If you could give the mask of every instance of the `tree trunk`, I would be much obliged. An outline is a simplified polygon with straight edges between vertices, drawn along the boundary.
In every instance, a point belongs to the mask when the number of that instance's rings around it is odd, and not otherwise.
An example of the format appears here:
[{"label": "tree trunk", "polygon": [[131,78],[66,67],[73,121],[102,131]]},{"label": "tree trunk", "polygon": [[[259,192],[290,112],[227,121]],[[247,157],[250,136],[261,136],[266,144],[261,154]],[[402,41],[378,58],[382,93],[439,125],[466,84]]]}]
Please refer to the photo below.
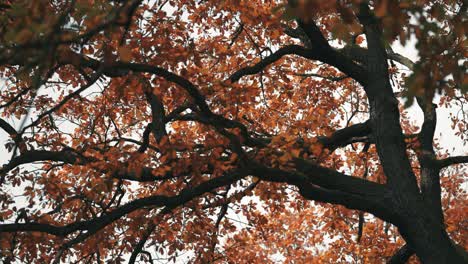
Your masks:
[{"label": "tree trunk", "polygon": [[456,248],[450,239],[444,227],[441,225],[436,216],[432,215],[430,210],[427,210],[422,201],[419,201],[412,206],[401,210],[406,214],[401,218],[402,222],[397,224],[400,233],[408,244],[415,252],[422,262],[426,264],[459,264],[467,263],[462,254],[456,250]]}]

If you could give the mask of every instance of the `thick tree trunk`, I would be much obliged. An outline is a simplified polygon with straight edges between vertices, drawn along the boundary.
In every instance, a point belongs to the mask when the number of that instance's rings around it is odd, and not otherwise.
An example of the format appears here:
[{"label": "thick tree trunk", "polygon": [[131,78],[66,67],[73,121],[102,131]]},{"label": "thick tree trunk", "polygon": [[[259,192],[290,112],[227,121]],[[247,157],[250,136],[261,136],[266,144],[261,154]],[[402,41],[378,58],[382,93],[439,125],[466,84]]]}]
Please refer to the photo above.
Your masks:
[{"label": "thick tree trunk", "polygon": [[402,131],[399,121],[398,103],[386,78],[375,76],[369,82],[367,89],[369,97],[371,127],[378,153],[384,172],[387,177],[387,185],[392,189],[393,203],[393,212],[398,216],[393,223],[398,227],[401,234],[408,244],[416,253],[423,263],[451,264],[466,263],[454,247],[441,222],[440,210],[434,210],[433,205],[424,199],[419,189],[407,155]]},{"label": "thick tree trunk", "polygon": [[[386,96],[383,90],[380,94],[374,95],[370,101],[372,133],[375,137],[378,153],[387,179],[387,183],[392,189],[394,211],[398,219],[394,219],[394,224],[398,227],[401,234],[408,244],[412,248],[423,263],[443,264],[466,263],[460,254],[458,254],[449,237],[441,220],[440,209],[434,210],[435,205],[424,199],[419,189],[408,158],[401,128],[399,122],[399,116],[396,99],[389,94]],[[377,86],[370,89],[377,90]]]},{"label": "thick tree trunk", "polygon": [[400,233],[411,248],[415,251],[417,255],[423,263],[433,264],[458,264],[467,263],[462,254],[456,250],[447,233],[442,225],[440,225],[439,218],[424,206],[425,203],[421,200],[418,199],[413,205],[406,208],[401,208],[401,212],[405,212],[401,220],[397,225]]}]

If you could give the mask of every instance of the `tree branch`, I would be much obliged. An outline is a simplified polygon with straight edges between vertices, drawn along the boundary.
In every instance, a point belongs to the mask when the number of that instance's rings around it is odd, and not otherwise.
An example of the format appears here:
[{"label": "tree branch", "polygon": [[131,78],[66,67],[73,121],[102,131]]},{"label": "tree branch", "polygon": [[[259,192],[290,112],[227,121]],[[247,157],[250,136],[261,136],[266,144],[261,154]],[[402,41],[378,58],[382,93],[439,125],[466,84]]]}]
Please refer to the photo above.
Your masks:
[{"label": "tree branch", "polygon": [[[156,227],[156,225],[154,222],[150,222],[146,228],[142,237],[133,250],[128,263],[131,264],[135,263],[136,259],[136,258],[139,254],[143,252],[143,248],[147,240],[151,234],[152,234]],[[172,208],[170,208],[166,207],[158,213],[158,216],[162,216],[170,212]]]},{"label": "tree branch", "polygon": [[41,120],[41,119],[58,110],[63,106],[70,100],[85,90],[89,88],[98,81],[101,76],[102,68],[98,68],[97,71],[89,81],[78,89],[64,97],[63,100],[53,107],[42,113],[30,124],[26,126],[21,130],[20,134],[24,133],[27,129],[32,127],[38,124]]},{"label": "tree branch", "polygon": [[64,226],[58,226],[33,222],[27,223],[5,224],[0,224],[0,233],[7,232],[35,231],[48,233],[57,236],[64,237],[76,231],[82,230],[94,233],[123,216],[141,208],[150,206],[153,207],[164,207],[175,208],[205,193],[226,185],[231,184],[241,179],[250,173],[245,169],[232,172],[220,177],[214,178],[204,182],[193,188],[187,188],[182,190],[179,194],[174,196],[156,195],[134,200],[102,216],[89,220],[72,223]]},{"label": "tree branch", "polygon": [[279,169],[266,167],[259,164],[254,165],[252,174],[260,179],[273,182],[281,182],[291,184],[297,186],[301,194],[307,199],[330,203],[343,205],[351,209],[363,210],[371,213],[387,221],[392,222],[395,218],[392,207],[393,202],[390,199],[389,191],[386,186],[359,178],[346,175],[336,171],[299,159],[295,159],[296,171],[286,171]]},{"label": "tree branch", "polygon": [[143,77],[139,78],[143,83],[145,87],[145,94],[147,101],[151,108],[152,117],[152,121],[150,125],[153,135],[158,143],[162,140],[163,137],[167,135],[165,127],[165,111],[164,106],[162,102],[153,92],[151,85],[148,80]]},{"label": "tree branch", "polygon": [[[253,142],[254,140],[248,134],[247,128],[240,122],[228,119],[211,111],[204,97],[195,85],[187,79],[162,68],[146,64],[121,62],[112,63],[112,67],[105,67],[102,73],[110,77],[117,77],[125,75],[130,71],[135,72],[150,73],[161,77],[170,82],[177,84],[186,90],[200,110],[205,119],[215,123],[219,126],[226,128],[240,128],[243,137],[252,144],[262,144],[259,142]],[[82,56],[73,52],[68,52],[66,57],[60,57],[59,60],[61,64],[72,64],[77,61],[80,61],[79,65],[93,69],[99,69],[102,63],[94,59]]]},{"label": "tree branch", "polygon": [[133,250],[128,263],[130,264],[134,264],[138,255],[142,252],[144,245],[151,234],[154,230],[155,230],[156,226],[154,223],[150,223],[147,228],[146,228],[144,233],[140,240],[137,244]]},{"label": "tree branch", "polygon": [[234,83],[244,76],[256,74],[262,71],[266,67],[275,62],[279,60],[286,55],[297,55],[303,57],[309,57],[311,50],[310,50],[298,45],[289,45],[284,47],[283,47],[278,50],[272,54],[266,57],[259,62],[252,66],[248,66],[238,70],[229,77],[229,80]]},{"label": "tree branch", "polygon": [[435,151],[433,147],[433,140],[437,122],[436,105],[426,101],[421,98],[417,98],[417,101],[424,114],[424,119],[421,130],[418,136],[418,139],[421,145],[421,151],[417,154],[420,165],[420,170],[421,180],[420,187],[423,198],[428,205],[427,209],[432,211],[434,216],[436,216],[438,221],[442,226],[444,223],[444,217],[442,209],[441,197],[440,174],[440,169],[436,166],[434,166],[435,155]]},{"label": "tree branch", "polygon": [[449,157],[444,159],[438,160],[436,161],[439,168],[443,168],[452,165],[464,163],[468,163],[468,156],[452,156],[454,157]]},{"label": "tree branch", "polygon": [[[21,136],[9,123],[4,120],[5,119],[0,118],[0,128],[4,130],[7,134],[8,133],[15,143],[15,145],[19,148],[20,152],[21,153],[22,153],[28,150],[27,149],[26,145],[23,140]],[[1,175],[1,171],[0,169],[0,173]]]},{"label": "tree branch", "polygon": [[304,32],[310,40],[312,44],[312,48],[307,48],[297,45],[289,45],[282,48],[276,52],[262,60],[253,66],[243,68],[234,73],[230,78],[231,82],[235,82],[244,76],[258,73],[264,69],[267,66],[275,62],[285,55],[294,54],[309,59],[321,61],[335,67],[350,77],[356,80],[362,84],[365,84],[366,80],[366,73],[364,69],[344,55],[331,47],[318,28],[314,23],[305,23],[299,20],[299,24]]},{"label": "tree branch", "polygon": [[21,155],[15,157],[8,163],[4,165],[0,170],[0,175],[3,175],[10,171],[16,167],[24,164],[41,161],[59,161],[67,163],[73,164],[78,161],[78,155],[71,151],[66,150],[62,151],[56,151],[36,150],[33,150],[22,153]]},{"label": "tree branch", "polygon": [[320,136],[318,137],[318,141],[324,145],[324,146],[332,151],[339,147],[342,147],[355,142],[359,142],[366,139],[368,140],[370,133],[371,135],[371,130],[370,126],[369,121],[365,121],[367,122],[357,124],[335,131],[330,137]]},{"label": "tree branch", "polygon": [[[65,149],[66,150],[58,151],[36,150],[28,151],[14,158],[0,169],[0,175],[4,175],[18,166],[25,164],[36,162],[50,161],[63,162],[68,164],[83,165],[87,164],[90,161],[97,161],[95,160],[78,154],[78,153],[71,150]],[[174,175],[172,171],[165,172],[165,174],[160,176],[154,175],[152,171],[156,168],[143,167],[138,174],[136,172],[121,170],[115,170],[111,176],[116,179],[127,180],[139,182],[148,182],[161,181],[176,178],[190,172],[190,168],[186,171],[180,174]],[[107,171],[101,171],[104,173]]]},{"label": "tree branch", "polygon": [[18,134],[16,130],[8,123],[4,120],[5,119],[0,118],[0,128],[1,128],[6,132],[13,138]]},{"label": "tree branch", "polygon": [[380,22],[374,15],[369,8],[367,1],[362,1],[359,5],[358,19],[363,26],[366,35],[368,50],[367,62],[365,66],[368,73],[366,77],[368,84],[363,86],[369,100],[370,112],[370,122],[377,150],[388,184],[395,189],[395,193],[407,194],[412,192],[415,196],[419,194],[419,189],[406,152],[406,145],[404,141],[403,132],[399,120],[398,101],[395,96],[390,82],[389,77],[386,48],[382,36],[382,30]]},{"label": "tree branch", "polygon": [[300,20],[299,19],[298,23],[311,42],[313,53],[307,58],[318,60],[328,64],[336,68],[342,72],[346,75],[354,79],[364,86],[367,81],[367,73],[365,69],[351,60],[343,54],[335,49],[331,47],[327,40],[323,35],[317,25],[312,21],[305,22]]},{"label": "tree branch", "polygon": [[407,245],[409,244],[405,244],[405,245],[395,252],[395,254],[388,260],[387,264],[405,264],[414,253],[414,251]]}]

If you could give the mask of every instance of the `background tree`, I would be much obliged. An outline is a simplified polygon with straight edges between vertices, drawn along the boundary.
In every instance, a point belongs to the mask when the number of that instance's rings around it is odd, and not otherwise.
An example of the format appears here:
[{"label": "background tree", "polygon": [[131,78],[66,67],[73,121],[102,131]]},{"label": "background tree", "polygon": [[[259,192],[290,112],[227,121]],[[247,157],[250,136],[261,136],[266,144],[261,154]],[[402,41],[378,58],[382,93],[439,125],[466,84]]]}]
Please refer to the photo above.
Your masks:
[{"label": "background tree", "polygon": [[[93,262],[178,261],[229,263],[264,263],[282,261],[289,263],[404,263],[415,253],[423,263],[466,263],[465,250],[468,246],[466,188],[468,156],[458,156],[441,147],[435,135],[438,107],[460,109],[450,120],[457,136],[466,141],[466,18],[467,1],[331,1],[327,0],[283,1],[230,0],[218,1],[105,1],[97,0],[45,1],[10,0],[0,3],[1,126],[5,136],[4,166],[0,169],[0,252],[5,263]],[[403,45],[413,40],[420,59],[416,63],[391,49],[395,41]],[[416,103],[425,116],[421,126],[402,106]]]}]

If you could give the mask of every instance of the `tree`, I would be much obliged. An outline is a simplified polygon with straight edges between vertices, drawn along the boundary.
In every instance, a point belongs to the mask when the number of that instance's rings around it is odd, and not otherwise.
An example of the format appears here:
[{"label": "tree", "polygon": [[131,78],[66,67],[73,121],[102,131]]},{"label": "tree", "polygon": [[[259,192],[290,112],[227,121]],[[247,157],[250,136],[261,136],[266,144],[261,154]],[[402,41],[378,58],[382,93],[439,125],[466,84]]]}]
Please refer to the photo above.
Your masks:
[{"label": "tree", "polygon": [[[171,261],[188,259],[201,263],[243,263],[283,261],[287,263],[405,263],[414,254],[424,263],[465,263],[468,244],[466,194],[468,156],[456,155],[443,148],[435,135],[438,107],[461,110],[451,118],[452,128],[460,139],[466,140],[467,116],[463,109],[466,104],[466,1],[319,1],[232,1],[104,1],[100,0],[40,1],[11,0],[0,3],[0,71],[2,78],[0,127],[5,139],[4,164],[0,171],[0,250],[4,263],[28,263],[153,261],[159,255]],[[420,59],[416,63],[391,49],[394,43],[409,47],[412,40]],[[421,109],[424,119],[420,128],[403,104]]]}]

